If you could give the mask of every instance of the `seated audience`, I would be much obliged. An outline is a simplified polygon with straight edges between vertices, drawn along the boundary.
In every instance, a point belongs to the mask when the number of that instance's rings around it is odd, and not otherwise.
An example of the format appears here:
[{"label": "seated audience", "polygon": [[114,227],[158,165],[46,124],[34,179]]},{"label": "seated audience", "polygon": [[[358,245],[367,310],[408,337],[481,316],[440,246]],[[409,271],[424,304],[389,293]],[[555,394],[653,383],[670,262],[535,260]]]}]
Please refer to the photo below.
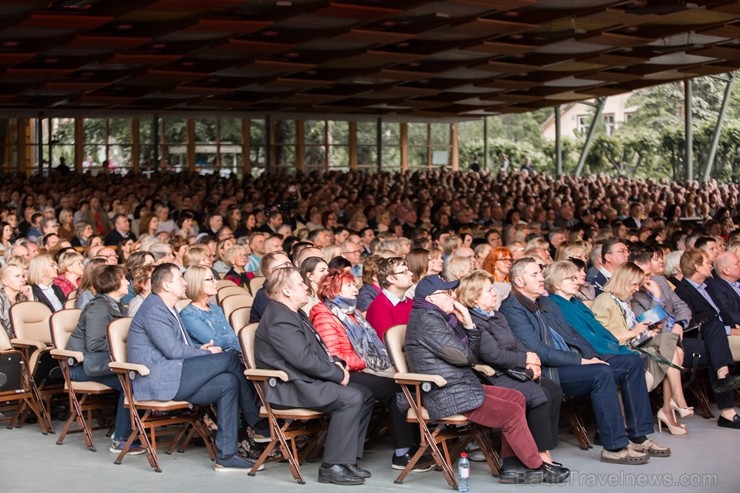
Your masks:
[{"label": "seated audience", "polygon": [[[501,430],[503,463],[499,478],[502,483],[535,482],[563,483],[570,475],[570,471],[560,465],[546,462],[541,458],[525,418],[525,398],[518,390],[481,384],[471,367],[477,362],[482,332],[472,320],[468,309],[454,299],[452,290],[458,287],[459,281],[447,282],[438,275],[424,277],[418,284],[406,333],[406,355],[409,368],[412,372],[439,375],[446,379],[447,385],[435,388],[423,394],[423,401],[432,422],[456,414],[465,414],[469,420],[480,425]],[[518,460],[524,467],[518,466]]]}]

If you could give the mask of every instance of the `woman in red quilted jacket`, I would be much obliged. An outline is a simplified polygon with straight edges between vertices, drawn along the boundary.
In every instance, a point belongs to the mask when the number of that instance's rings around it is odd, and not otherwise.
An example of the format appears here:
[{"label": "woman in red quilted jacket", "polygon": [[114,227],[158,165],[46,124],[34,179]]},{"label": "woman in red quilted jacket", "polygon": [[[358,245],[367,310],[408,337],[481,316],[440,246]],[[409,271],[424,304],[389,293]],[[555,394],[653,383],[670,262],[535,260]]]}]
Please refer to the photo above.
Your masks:
[{"label": "woman in red quilted jacket", "polygon": [[[331,354],[344,360],[350,373],[350,382],[365,386],[373,392],[375,399],[386,404],[389,408],[393,423],[396,450],[392,458],[392,468],[397,469],[404,469],[415,453],[414,426],[406,422],[405,415],[398,407],[396,396],[401,390],[394,380],[389,357],[375,330],[356,308],[358,291],[354,276],[349,272],[333,268],[319,283],[317,294],[320,302],[311,309],[309,314],[312,324]],[[415,471],[428,471],[435,463],[429,459],[418,461]]]}]

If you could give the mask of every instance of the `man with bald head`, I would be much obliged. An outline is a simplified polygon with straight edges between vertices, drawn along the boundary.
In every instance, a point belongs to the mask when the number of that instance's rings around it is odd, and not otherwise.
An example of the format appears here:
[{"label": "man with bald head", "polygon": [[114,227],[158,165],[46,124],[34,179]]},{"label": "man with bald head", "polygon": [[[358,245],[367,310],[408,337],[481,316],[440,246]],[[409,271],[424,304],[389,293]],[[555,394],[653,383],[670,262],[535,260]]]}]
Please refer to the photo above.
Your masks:
[{"label": "man with bald head", "polygon": [[714,276],[706,280],[706,290],[719,308],[720,315],[725,324],[730,327],[729,342],[734,361],[740,361],[740,258],[734,252],[721,252],[715,261]]}]

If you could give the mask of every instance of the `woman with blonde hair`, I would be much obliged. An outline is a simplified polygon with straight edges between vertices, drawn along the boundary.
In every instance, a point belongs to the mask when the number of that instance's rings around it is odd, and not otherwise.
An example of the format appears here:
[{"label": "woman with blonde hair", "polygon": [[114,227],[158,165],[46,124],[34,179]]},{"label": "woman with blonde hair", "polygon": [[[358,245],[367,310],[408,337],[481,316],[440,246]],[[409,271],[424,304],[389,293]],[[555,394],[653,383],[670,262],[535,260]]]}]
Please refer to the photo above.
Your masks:
[{"label": "woman with blonde hair", "polygon": [[19,302],[33,300],[33,295],[30,286],[27,285],[24,269],[18,265],[8,264],[0,269],[0,323],[10,339],[15,338],[10,322],[9,311],[11,306]]},{"label": "woman with blonde hair", "polygon": [[54,312],[62,310],[66,297],[61,288],[53,283],[54,280],[57,276],[57,265],[49,254],[41,254],[29,261],[29,284],[31,284],[33,294],[35,299],[48,306]]},{"label": "woman with blonde hair", "polygon": [[235,241],[233,238],[229,238],[218,242],[216,249],[216,255],[217,259],[214,263],[213,268],[217,273],[221,274],[225,274],[229,271],[231,267],[230,262],[227,262],[225,256],[226,251],[233,247],[235,245]]},{"label": "woman with blonde hair", "polygon": [[455,281],[460,279],[473,272],[475,268],[473,257],[454,256],[449,257],[445,269],[443,277],[448,281]]},{"label": "woman with blonde hair", "polygon": [[62,291],[66,299],[69,295],[79,287],[80,281],[84,271],[83,256],[72,249],[61,252],[58,262],[59,270],[59,275],[54,279],[53,284],[59,287]]}]

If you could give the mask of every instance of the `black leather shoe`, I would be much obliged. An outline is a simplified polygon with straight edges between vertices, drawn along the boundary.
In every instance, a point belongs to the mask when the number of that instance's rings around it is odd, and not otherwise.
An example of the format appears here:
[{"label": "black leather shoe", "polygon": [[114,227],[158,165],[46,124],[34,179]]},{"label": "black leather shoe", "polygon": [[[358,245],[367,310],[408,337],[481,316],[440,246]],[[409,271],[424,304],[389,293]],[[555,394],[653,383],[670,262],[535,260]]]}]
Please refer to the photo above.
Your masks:
[{"label": "black leather shoe", "polygon": [[540,469],[543,473],[543,483],[559,484],[565,482],[570,476],[570,470],[562,466],[562,464],[556,463],[550,464],[544,462]]},{"label": "black leather shoe", "polygon": [[366,481],[362,478],[357,476],[346,468],[346,465],[336,464],[329,467],[320,467],[318,475],[318,483],[330,483],[340,485],[360,485]]},{"label": "black leather shoe", "polygon": [[717,393],[723,393],[740,387],[740,376],[729,376],[729,375],[724,378],[716,380],[718,381],[713,385],[713,391]]},{"label": "black leather shoe", "polygon": [[343,466],[352,473],[357,476],[364,479],[372,477],[370,471],[361,468],[356,464],[344,464]]},{"label": "black leather shoe", "polygon": [[740,429],[740,415],[736,414],[731,420],[720,416],[717,423],[719,427],[722,427],[736,429]]},{"label": "black leather shoe", "polygon": [[544,475],[541,469],[528,469],[517,457],[507,457],[503,459],[501,469],[499,473],[499,481],[504,484],[531,484],[540,483],[544,480]]}]

